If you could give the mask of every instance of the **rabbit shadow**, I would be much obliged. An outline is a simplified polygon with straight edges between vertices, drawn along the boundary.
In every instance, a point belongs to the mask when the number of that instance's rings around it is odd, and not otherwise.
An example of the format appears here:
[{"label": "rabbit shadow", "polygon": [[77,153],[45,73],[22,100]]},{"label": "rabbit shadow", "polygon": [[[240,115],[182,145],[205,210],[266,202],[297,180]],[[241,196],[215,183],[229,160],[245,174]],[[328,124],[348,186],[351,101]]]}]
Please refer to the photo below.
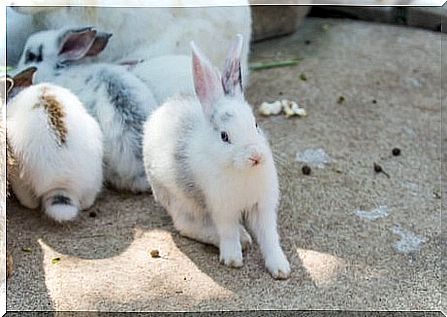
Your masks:
[{"label": "rabbit shadow", "polygon": [[136,225],[144,231],[149,231],[153,228],[163,227],[169,220],[164,214],[151,207],[153,203],[152,194],[146,193],[137,195],[128,193],[122,193],[106,189],[97,199],[94,205],[88,210],[82,211],[75,221],[68,223],[56,223],[50,219],[39,210],[30,210],[24,207],[13,197],[8,198],[7,203],[8,216],[7,235],[7,241],[8,249],[12,254],[14,262],[13,275],[8,281],[7,288],[7,295],[8,309],[16,309],[23,306],[28,309],[53,310],[53,305],[46,283],[46,271],[52,260],[48,257],[70,257],[80,259],[96,260],[112,258],[123,253],[134,242]]},{"label": "rabbit shadow", "polygon": [[[45,284],[45,273],[42,264],[44,256],[43,251],[37,242],[39,235],[35,235],[32,231],[27,232],[27,227],[33,228],[38,222],[35,211],[25,210],[29,214],[27,219],[24,218],[24,213],[23,209],[15,198],[9,197],[6,202],[8,214],[7,217],[7,248],[11,255],[13,260],[12,271],[11,277],[7,280],[6,305],[7,310],[17,310],[18,307],[29,307],[29,309],[34,310],[38,308],[46,310],[51,310],[53,305],[52,300],[48,294],[48,290]],[[36,303],[36,299],[33,295],[34,291],[42,295],[39,296],[39,303]],[[26,282],[32,278],[32,283]],[[19,297],[14,294],[21,294]]]},{"label": "rabbit shadow", "polygon": [[[39,210],[30,210],[22,207],[16,199],[10,199],[8,206],[9,228],[8,232],[10,240],[18,240],[22,241],[25,234],[27,239],[35,242],[41,241],[59,253],[84,259],[102,259],[112,257],[122,252],[132,243],[133,231],[133,224],[143,222],[141,213],[134,212],[130,209],[140,210],[135,207],[136,203],[143,205],[151,202],[152,196],[148,194],[137,195],[128,193],[121,193],[106,189],[97,199],[95,203],[90,209],[82,211],[75,221],[67,223],[57,223],[51,220]],[[132,224],[126,226],[122,224]],[[156,221],[161,219],[153,219]]]},{"label": "rabbit shadow", "polygon": [[[191,260],[199,269],[203,273],[209,277],[220,286],[238,295],[242,295],[248,291],[255,293],[265,291],[266,285],[270,289],[274,289],[277,296],[281,296],[281,293],[287,289],[281,286],[285,284],[301,285],[305,283],[313,283],[312,278],[305,269],[301,260],[294,250],[288,239],[282,239],[282,246],[285,254],[289,261],[292,270],[290,277],[286,280],[274,280],[265,267],[264,259],[257,243],[254,239],[252,245],[247,249],[243,251],[243,257],[244,265],[240,268],[231,268],[224,265],[219,262],[219,248],[199,242],[180,235],[176,231],[172,235],[173,240],[179,250]],[[283,229],[279,234],[284,237],[294,234]],[[228,299],[222,299],[216,298],[214,302],[222,301],[223,306]]]}]

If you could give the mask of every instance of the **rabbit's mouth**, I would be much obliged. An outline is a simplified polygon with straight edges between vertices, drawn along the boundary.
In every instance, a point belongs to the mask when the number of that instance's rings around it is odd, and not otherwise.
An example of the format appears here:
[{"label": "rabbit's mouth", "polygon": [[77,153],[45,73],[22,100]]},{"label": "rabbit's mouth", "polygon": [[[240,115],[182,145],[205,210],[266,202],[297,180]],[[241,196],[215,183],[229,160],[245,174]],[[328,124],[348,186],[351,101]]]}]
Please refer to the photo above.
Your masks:
[{"label": "rabbit's mouth", "polygon": [[262,162],[262,156],[258,154],[254,154],[252,155],[248,158],[248,159],[252,167],[254,167],[261,164]]}]

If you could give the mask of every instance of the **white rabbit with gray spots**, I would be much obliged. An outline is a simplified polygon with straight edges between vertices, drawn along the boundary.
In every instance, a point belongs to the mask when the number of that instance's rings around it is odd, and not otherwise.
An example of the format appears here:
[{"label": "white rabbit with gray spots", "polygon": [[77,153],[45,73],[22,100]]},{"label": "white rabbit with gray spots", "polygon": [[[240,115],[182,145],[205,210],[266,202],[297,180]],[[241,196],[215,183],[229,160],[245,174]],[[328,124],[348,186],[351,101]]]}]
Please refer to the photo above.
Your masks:
[{"label": "white rabbit with gray spots", "polygon": [[222,75],[192,42],[192,61],[193,79],[196,96],[183,94],[170,98],[150,115],[145,125],[144,144],[143,148],[145,168],[156,200],[166,209],[172,218],[176,229],[184,236],[219,247],[220,251],[220,261],[228,266],[239,267],[243,265],[242,248],[251,243],[251,237],[240,221],[243,214],[260,247],[268,270],[275,279],[284,279],[289,276],[290,267],[280,245],[276,222],[276,211],[279,199],[278,180],[272,154],[267,141],[257,124],[250,105],[246,102],[242,91],[240,61],[242,42],[242,36],[238,35],[228,52]]},{"label": "white rabbit with gray spots", "polygon": [[[137,77],[147,86],[154,96],[158,104],[164,101],[169,97],[179,92],[194,93],[190,61],[190,56],[186,55],[166,55],[148,59],[140,60],[131,59],[120,62],[120,64],[125,66],[129,72]],[[61,66],[61,60],[59,56],[59,47],[54,45],[55,41],[55,37],[59,36],[61,30],[53,30],[49,31],[36,33],[28,39],[23,53],[18,64],[18,68],[21,69],[30,65],[44,67],[51,70]],[[89,56],[96,55],[96,51],[102,51],[108,44],[110,33],[97,31],[94,42]],[[83,64],[93,62],[89,59],[82,59]]]},{"label": "white rabbit with gray spots", "polygon": [[[149,113],[156,105],[153,95],[143,82],[129,72],[125,66],[102,63],[87,63],[86,57],[98,55],[105,47],[111,34],[97,32],[94,28],[88,28],[52,30],[35,33],[28,40],[21,58],[21,64],[29,64],[31,58],[33,65],[39,67],[35,77],[37,82],[45,81],[55,83],[69,89],[78,96],[92,116],[96,118],[103,132],[104,146],[104,172],[105,180],[117,189],[138,192],[146,191],[150,188],[146,177],[142,159],[142,149],[143,125]],[[39,53],[31,56],[28,48],[39,43]]]},{"label": "white rabbit with gray spots", "polygon": [[40,206],[50,218],[60,222],[72,220],[79,214],[79,210],[89,208],[94,202],[102,187],[103,176],[102,163],[102,135],[99,125],[87,112],[78,98],[66,89],[49,83],[43,83],[36,85],[32,85],[32,78],[35,68],[29,68],[16,75],[13,79],[9,81],[7,111],[8,178],[15,195],[22,205],[33,210]]}]

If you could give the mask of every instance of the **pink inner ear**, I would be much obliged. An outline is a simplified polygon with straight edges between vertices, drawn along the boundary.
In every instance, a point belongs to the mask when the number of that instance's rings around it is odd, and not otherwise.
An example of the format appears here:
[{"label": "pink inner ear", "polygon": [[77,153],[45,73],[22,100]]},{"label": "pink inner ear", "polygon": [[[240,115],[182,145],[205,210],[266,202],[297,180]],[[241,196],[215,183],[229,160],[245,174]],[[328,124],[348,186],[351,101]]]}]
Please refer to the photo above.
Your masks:
[{"label": "pink inner ear", "polygon": [[107,45],[109,40],[112,35],[111,33],[100,32],[98,33],[97,33],[94,40],[87,53],[86,52],[86,56],[95,56],[97,55],[104,50]]},{"label": "pink inner ear", "polygon": [[221,77],[219,72],[200,51],[192,42],[193,53],[192,58],[193,75],[194,81],[195,91],[206,115],[210,116],[213,110],[213,103],[223,95],[220,77]]},{"label": "pink inner ear", "polygon": [[238,94],[242,94],[242,80],[240,64],[240,57],[242,49],[243,40],[242,35],[238,34],[231,44],[226,57],[225,64],[222,77],[222,84],[225,94],[232,96]]},{"label": "pink inner ear", "polygon": [[78,60],[84,57],[87,53],[94,42],[96,34],[96,30],[86,30],[88,31],[70,33],[62,40],[61,47],[59,51],[59,57],[64,61],[71,61]]}]

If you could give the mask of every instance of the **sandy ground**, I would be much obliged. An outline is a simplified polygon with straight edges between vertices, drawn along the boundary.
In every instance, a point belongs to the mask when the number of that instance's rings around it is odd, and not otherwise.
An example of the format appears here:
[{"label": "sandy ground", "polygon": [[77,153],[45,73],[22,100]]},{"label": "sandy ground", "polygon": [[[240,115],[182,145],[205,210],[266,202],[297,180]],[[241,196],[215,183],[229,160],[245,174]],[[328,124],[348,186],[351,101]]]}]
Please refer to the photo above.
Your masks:
[{"label": "sandy ground", "polygon": [[[184,311],[262,309],[437,310],[446,308],[441,301],[441,260],[445,247],[445,235],[441,235],[441,175],[441,140],[441,84],[441,41],[446,39],[445,35],[416,29],[341,20],[323,20],[314,18],[306,20],[299,32],[291,36],[259,43],[253,46],[252,62],[299,57],[302,61],[296,66],[253,71],[247,97],[256,108],[262,102],[285,98],[297,101],[309,112],[306,118],[259,117],[260,124],[268,134],[277,160],[282,196],[279,212],[279,232],[293,271],[290,280],[274,281],[266,271],[258,248],[255,244],[245,255],[243,269],[231,269],[218,264],[218,250],[179,236],[163,209],[155,205],[151,195],[133,195],[106,190],[91,210],[87,211],[74,223],[63,225],[53,224],[39,212],[24,209],[14,200],[8,201],[8,246],[15,259],[14,274],[7,287],[7,308],[13,310]],[[301,169],[304,163],[295,161],[296,153],[322,148],[331,161],[321,168],[313,167],[311,175],[303,175]],[[389,175],[374,172],[373,163],[379,163]],[[152,249],[159,250],[161,258],[152,258],[149,254]],[[392,156],[393,147],[401,148],[401,156]],[[97,217],[89,217],[93,210]]]}]

